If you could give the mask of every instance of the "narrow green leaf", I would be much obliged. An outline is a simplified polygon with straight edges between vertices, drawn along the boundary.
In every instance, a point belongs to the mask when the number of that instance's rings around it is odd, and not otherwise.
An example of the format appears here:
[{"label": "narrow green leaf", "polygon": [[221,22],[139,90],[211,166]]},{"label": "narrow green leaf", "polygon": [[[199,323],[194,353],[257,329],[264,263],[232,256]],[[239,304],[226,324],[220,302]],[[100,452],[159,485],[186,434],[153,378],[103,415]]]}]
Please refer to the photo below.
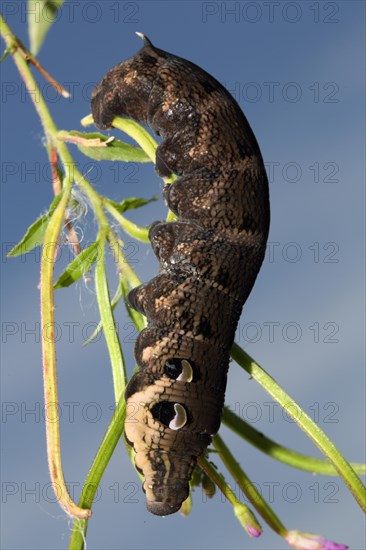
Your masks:
[{"label": "narrow green leaf", "polygon": [[[293,467],[314,473],[325,475],[331,475],[335,476],[339,475],[336,469],[328,460],[314,457],[300,453],[279,444],[267,437],[262,433],[258,431],[228,408],[224,406],[222,422],[239,436],[249,442],[254,446],[271,457]],[[359,474],[366,474],[366,464],[355,463],[351,463],[352,468]]]},{"label": "narrow green leaf", "polygon": [[92,266],[96,259],[98,255],[98,249],[99,245],[98,240],[91,245],[80,252],[72,261],[66,268],[54,285],[54,289],[64,288],[69,286],[76,281],[82,277],[84,273],[88,271]]},{"label": "narrow green leaf", "polygon": [[284,391],[271,376],[254,361],[238,344],[234,343],[230,352],[232,358],[251,376],[277,401],[286,412],[318,447],[333,464],[336,469],[345,482],[362,509],[366,512],[366,492],[363,484],[349,463],[325,433],[321,429],[305,412],[294,400],[291,396]]},{"label": "narrow green leaf", "polygon": [[[102,328],[102,323],[100,320],[97,326],[89,338],[85,341],[84,341],[82,345],[83,347],[91,343],[98,335],[101,332]],[[114,304],[114,307],[112,303],[114,301],[112,300],[111,304],[112,304],[112,308],[115,309],[113,308],[118,304]]]},{"label": "narrow green leaf", "polygon": [[125,232],[129,235],[143,243],[150,243],[149,236],[149,229],[146,227],[142,227],[129,220],[122,215],[117,209],[114,205],[121,206],[117,203],[112,203],[114,202],[107,199],[104,202],[104,207],[108,210],[120,225]]},{"label": "narrow green leaf", "polygon": [[[117,289],[111,301],[111,306],[113,312],[123,294],[123,289],[121,281],[120,281],[118,285]],[[91,335],[83,344],[83,346],[85,346],[92,342],[100,332],[102,330],[103,326],[101,320],[98,325]]]},{"label": "narrow green leaf", "polygon": [[[79,142],[75,141],[75,143],[81,152],[85,155],[95,160],[105,160],[130,162],[132,161],[141,163],[146,162],[151,162],[150,158],[147,155],[141,148],[128,144],[117,139],[114,139],[106,145],[96,146],[89,146]],[[88,133],[73,131],[68,132],[60,132],[59,136],[66,141],[68,141],[67,136],[78,137],[84,140],[91,140],[100,139],[103,143],[107,142],[110,138],[98,132]]]},{"label": "narrow green leaf", "polygon": [[37,246],[40,246],[43,242],[44,237],[50,218],[60,201],[62,194],[57,195],[51,203],[49,210],[46,213],[42,215],[30,226],[21,240],[18,244],[14,246],[7,256],[12,257],[27,253]]},{"label": "narrow green leaf", "polygon": [[[139,332],[146,327],[146,318],[140,313],[130,307],[127,302],[127,295],[129,291],[128,282],[124,279],[120,279],[120,281],[116,291],[111,301],[112,312],[113,311],[123,296],[126,308],[126,309],[130,318],[137,328]],[[92,342],[100,332],[103,327],[101,320],[98,325],[92,334],[82,345],[85,346]]]},{"label": "narrow green leaf", "polygon": [[130,119],[115,117],[112,121],[112,126],[120,130],[128,135],[137,142],[140,147],[145,151],[149,158],[151,162],[155,164],[156,160],[156,150],[158,146],[157,141],[153,137],[146,129],[136,122]]},{"label": "narrow green leaf", "polygon": [[108,198],[108,202],[113,205],[116,210],[120,213],[123,213],[128,210],[135,209],[139,208],[145,205],[158,200],[158,198],[156,195],[149,199],[129,197],[125,199],[119,203]]},{"label": "narrow green leaf", "polygon": [[28,22],[28,30],[30,41],[30,49],[33,55],[37,55],[40,48],[51,25],[55,20],[58,12],[64,1],[65,0],[28,0],[27,12]]},{"label": "narrow green leaf", "polygon": [[127,383],[127,379],[123,355],[114,318],[111,304],[109,291],[104,260],[105,248],[105,237],[101,232],[99,241],[100,247],[100,252],[98,256],[95,273],[95,287],[99,310],[105,338],[111,362],[114,390],[115,400],[118,401],[125,390]]}]

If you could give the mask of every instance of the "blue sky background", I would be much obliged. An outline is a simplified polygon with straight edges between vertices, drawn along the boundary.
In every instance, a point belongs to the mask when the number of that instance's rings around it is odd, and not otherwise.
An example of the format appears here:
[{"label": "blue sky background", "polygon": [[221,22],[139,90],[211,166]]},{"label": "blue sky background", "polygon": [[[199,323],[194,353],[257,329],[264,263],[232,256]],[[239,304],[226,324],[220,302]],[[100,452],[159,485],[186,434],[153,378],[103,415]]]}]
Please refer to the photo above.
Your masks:
[{"label": "blue sky background", "polygon": [[[133,32],[142,31],[159,47],[197,63],[226,85],[239,101],[257,136],[270,176],[272,222],[267,257],[239,324],[237,340],[318,422],[351,461],[365,460],[364,415],[364,191],[365,169],[364,2],[168,2],[66,1],[38,56],[45,69],[74,93],[69,101],[58,97],[38,73],[34,72],[60,130],[80,129],[79,120],[90,112],[90,91],[110,67],[134,54],[142,45]],[[10,57],[1,65],[2,171],[2,444],[2,548],[59,549],[67,547],[71,524],[55,502],[49,483],[45,446],[39,312],[39,252],[9,260],[5,254],[41,212],[45,212],[53,197],[40,123]],[[194,506],[189,519],[177,515],[163,519],[148,515],[138,479],[120,443],[105,474],[88,533],[88,548],[194,548],[224,548],[283,549],[287,545],[267,528],[259,541],[247,538],[228,505],[217,496],[207,503],[198,491],[193,496]],[[81,347],[99,317],[92,283],[81,282],[67,290],[59,290],[56,297],[62,449],[66,477],[77,496],[112,413],[113,393],[109,361],[103,340]],[[222,428],[223,437],[287,527],[326,535],[355,549],[365,548],[363,515],[340,480],[302,473],[275,462]],[[226,403],[268,436],[299,451],[321,456],[306,437],[271,401],[261,388],[236,366],[231,365]],[[160,196],[162,186],[151,165],[115,166],[93,163],[71,148],[79,164],[100,192],[117,200],[130,196]],[[144,282],[157,272],[157,262],[148,246],[134,244],[126,237],[126,252]],[[25,2],[3,2],[3,12],[13,31],[28,45]],[[121,306],[116,312],[129,373],[134,369],[133,342],[136,336]],[[129,216],[143,225],[166,215],[162,200]],[[96,223],[90,211],[74,222],[83,244],[92,241]],[[56,267],[59,273],[73,255],[65,247]],[[116,284],[115,268],[108,262],[112,290]]]}]

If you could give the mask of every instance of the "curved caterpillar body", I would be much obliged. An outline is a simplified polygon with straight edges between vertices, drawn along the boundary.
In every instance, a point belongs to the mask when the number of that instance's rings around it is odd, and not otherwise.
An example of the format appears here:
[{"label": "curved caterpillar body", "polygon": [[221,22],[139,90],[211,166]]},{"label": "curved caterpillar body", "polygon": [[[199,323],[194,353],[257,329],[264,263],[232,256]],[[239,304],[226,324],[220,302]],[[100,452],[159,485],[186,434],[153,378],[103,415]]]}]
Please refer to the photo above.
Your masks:
[{"label": "curved caterpillar body", "polygon": [[173,223],[155,222],[149,231],[152,247],[160,262],[160,275],[129,293],[129,304],[147,317],[148,325],[140,334],[136,343],[135,354],[139,369],[128,385],[126,395],[128,410],[133,411],[124,424],[126,440],[135,448],[135,466],[143,475],[148,510],[157,515],[175,513],[189,494],[189,481],[198,457],[202,454],[219,428],[225,390],[230,350],[243,305],[250,293],[263,260],[269,227],[268,183],[260,150],[250,127],[238,104],[219,82],[196,65],[154,47],[144,36],[144,46],[136,55],[111,69],[95,89],[92,98],[92,111],[95,123],[101,129],[109,128],[115,116],[129,117],[148,125],[163,139],[156,152],[156,171],[163,177],[176,173],[179,179],[164,188],[164,197],[170,209],[180,218]]}]

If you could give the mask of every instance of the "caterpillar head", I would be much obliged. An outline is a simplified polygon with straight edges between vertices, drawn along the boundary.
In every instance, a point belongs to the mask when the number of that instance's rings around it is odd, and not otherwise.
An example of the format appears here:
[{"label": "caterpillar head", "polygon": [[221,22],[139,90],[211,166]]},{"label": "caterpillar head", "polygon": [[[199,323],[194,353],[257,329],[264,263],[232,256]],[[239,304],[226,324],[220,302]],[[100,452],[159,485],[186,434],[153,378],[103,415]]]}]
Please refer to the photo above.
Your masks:
[{"label": "caterpillar head", "polygon": [[[148,510],[157,515],[166,515],[176,512],[189,494],[189,482],[198,457],[202,454],[219,426],[223,399],[219,397],[219,390],[225,383],[225,370],[220,366],[217,382],[217,388],[207,388],[206,367],[214,367],[214,362],[227,360],[206,343],[169,333],[164,335],[156,329],[148,328],[140,334],[136,344],[136,358],[142,367],[132,378],[126,390],[127,413],[125,424],[125,436],[128,442],[135,450],[135,463],[138,470],[145,478],[143,488],[146,494]],[[211,380],[215,385],[215,369],[212,376]]]},{"label": "caterpillar head", "polygon": [[[143,489],[146,495],[148,510],[157,515],[167,515],[178,511],[183,501],[189,496],[189,481],[195,462],[194,457],[186,454],[187,445],[190,438],[190,430],[186,431],[191,421],[191,416],[184,403],[185,385],[191,383],[193,379],[193,368],[187,360],[174,358],[165,362],[164,373],[160,379],[154,379],[145,372],[138,372],[131,380],[126,392],[127,408],[127,414],[125,424],[125,436],[128,443],[133,446],[136,452],[135,459],[136,468],[145,478]],[[207,437],[204,444],[207,445]]]},{"label": "caterpillar head", "polygon": [[114,117],[127,117],[147,123],[148,103],[149,97],[158,68],[168,54],[154,47],[148,38],[140,33],[136,33],[144,40],[144,46],[132,57],[122,62],[110,69],[102,80],[93,91],[91,103],[93,118],[97,127],[104,130],[110,128]]}]

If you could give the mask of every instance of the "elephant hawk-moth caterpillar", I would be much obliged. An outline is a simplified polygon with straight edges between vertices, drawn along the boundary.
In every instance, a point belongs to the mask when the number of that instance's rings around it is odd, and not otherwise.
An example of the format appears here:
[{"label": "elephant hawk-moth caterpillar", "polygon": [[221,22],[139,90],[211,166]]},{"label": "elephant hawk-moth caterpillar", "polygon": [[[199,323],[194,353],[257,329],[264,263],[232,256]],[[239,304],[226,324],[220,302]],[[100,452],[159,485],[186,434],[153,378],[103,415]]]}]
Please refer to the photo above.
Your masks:
[{"label": "elephant hawk-moth caterpillar", "polygon": [[96,87],[92,96],[92,111],[95,123],[101,129],[109,129],[115,116],[127,117],[149,126],[163,139],[156,151],[156,171],[162,178],[175,173],[178,177],[172,185],[165,185],[163,193],[168,206],[179,218],[174,222],[156,222],[151,226],[149,235],[153,249],[160,262],[160,273],[149,282],[132,290],[128,297],[131,306],[146,315],[148,324],[136,340],[135,355],[139,369],[127,386],[125,397],[134,412],[125,422],[125,438],[135,451],[135,466],[143,476],[148,510],[159,516],[176,512],[189,494],[189,481],[198,458],[204,451],[219,428],[225,392],[230,350],[243,305],[250,294],[264,257],[269,227],[268,181],[259,147],[250,126],[236,101],[218,81],[194,64],[157,48],[144,35],[144,45],[133,57],[113,67]]}]

